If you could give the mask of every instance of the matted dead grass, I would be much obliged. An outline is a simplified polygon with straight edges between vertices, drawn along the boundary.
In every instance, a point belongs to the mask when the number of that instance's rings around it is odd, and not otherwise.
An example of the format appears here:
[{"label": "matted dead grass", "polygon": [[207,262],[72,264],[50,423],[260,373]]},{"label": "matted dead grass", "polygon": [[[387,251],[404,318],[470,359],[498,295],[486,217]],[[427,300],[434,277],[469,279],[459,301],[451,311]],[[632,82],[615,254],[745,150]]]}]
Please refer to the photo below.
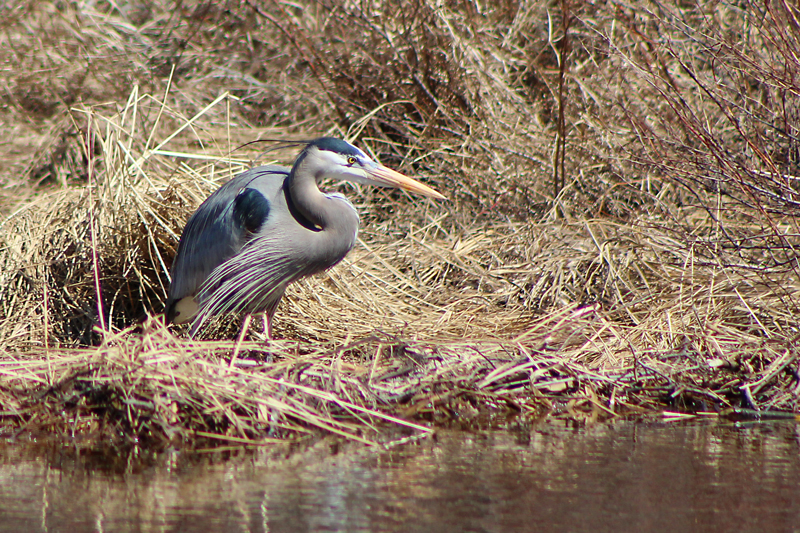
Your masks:
[{"label": "matted dead grass", "polygon": [[[24,75],[4,70],[13,103],[4,110],[5,133],[16,138],[0,150],[5,177],[0,226],[0,416],[5,436],[45,430],[67,437],[142,438],[155,445],[208,439],[236,444],[300,437],[320,430],[371,443],[381,440],[389,427],[420,436],[439,425],[520,426],[548,413],[593,419],[666,411],[724,413],[731,409],[796,411],[800,380],[798,373],[797,169],[796,58],[793,54],[796,12],[785,4],[750,5],[761,17],[722,4],[712,13],[645,2],[633,6],[447,5],[422,0],[390,10],[383,2],[288,4],[244,1],[224,5],[148,2],[115,5],[41,2],[2,11],[6,61],[39,73],[35,86]],[[440,203],[391,191],[342,187],[363,215],[359,244],[339,267],[291,286],[275,318],[275,342],[260,341],[257,322],[246,341],[238,342],[238,317],[221,319],[191,341],[180,328],[167,331],[158,320],[180,231],[193,209],[222,182],[251,165],[267,163],[255,138],[306,138],[325,134],[349,137],[387,164],[428,182],[450,198]],[[20,28],[47,30],[46,43],[79,38],[88,68],[39,52]],[[268,155],[288,163],[295,154],[277,151]]]}]

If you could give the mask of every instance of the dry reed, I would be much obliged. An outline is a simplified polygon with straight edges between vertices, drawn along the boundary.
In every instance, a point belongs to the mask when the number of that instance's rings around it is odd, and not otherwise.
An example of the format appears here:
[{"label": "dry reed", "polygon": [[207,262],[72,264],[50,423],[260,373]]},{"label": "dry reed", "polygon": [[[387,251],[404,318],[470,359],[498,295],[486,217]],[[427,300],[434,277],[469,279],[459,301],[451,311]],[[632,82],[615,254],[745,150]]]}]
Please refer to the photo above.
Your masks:
[{"label": "dry reed", "polygon": [[[418,436],[439,425],[519,425],[548,412],[593,419],[665,410],[725,412],[729,408],[796,411],[800,379],[798,375],[797,164],[797,11],[783,3],[720,5],[713,11],[641,1],[634,6],[508,3],[449,5],[420,0],[390,9],[384,2],[290,4],[248,1],[225,4],[149,2],[110,5],[39,2],[1,8],[5,60],[19,68],[1,73],[12,102],[2,112],[4,133],[14,141],[0,147],[4,189],[0,203],[0,416],[4,435],[44,430],[70,438],[80,435],[146,439],[155,444],[206,439],[231,443],[265,443],[321,430],[368,442],[381,440],[390,426]],[[237,339],[237,317],[221,319],[194,342],[152,318],[161,311],[178,237],[188,215],[220,183],[261,159],[257,138],[347,136],[390,165],[429,182],[450,198],[443,204],[388,191],[345,189],[363,215],[359,245],[339,267],[292,286],[275,319],[277,341],[265,343],[255,331],[240,345]],[[46,53],[59,42],[86,63]],[[40,51],[23,28],[43,36]]]}]

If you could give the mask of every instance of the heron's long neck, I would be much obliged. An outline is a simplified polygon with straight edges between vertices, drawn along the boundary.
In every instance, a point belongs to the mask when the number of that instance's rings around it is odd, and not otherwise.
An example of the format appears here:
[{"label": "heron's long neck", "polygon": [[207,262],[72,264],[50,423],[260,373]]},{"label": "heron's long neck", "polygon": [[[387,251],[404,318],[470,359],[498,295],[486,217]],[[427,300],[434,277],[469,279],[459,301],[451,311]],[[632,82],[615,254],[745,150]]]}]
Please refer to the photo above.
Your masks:
[{"label": "heron's long neck", "polygon": [[325,230],[330,222],[326,204],[326,197],[319,189],[317,185],[317,178],[318,170],[303,157],[295,163],[287,179],[286,185],[287,201],[294,215],[302,225],[318,229]]},{"label": "heron's long neck", "polygon": [[285,185],[285,191],[287,204],[292,215],[300,224],[310,230],[316,231],[325,229],[327,220],[326,213],[320,208],[324,200],[324,196],[318,188],[314,180],[295,180],[291,174]]},{"label": "heron's long neck", "polygon": [[358,216],[356,212],[346,199],[327,196],[320,191],[317,185],[317,180],[321,178],[324,173],[324,169],[320,168],[307,158],[300,158],[295,164],[291,171],[286,183],[287,189],[287,201],[299,223],[311,229],[327,231],[335,233],[340,232],[349,234],[357,230],[358,224]]},{"label": "heron's long neck", "polygon": [[296,163],[285,183],[286,200],[292,214],[299,224],[313,233],[297,237],[307,244],[305,250],[306,256],[314,258],[309,262],[315,267],[309,270],[315,272],[336,264],[351,250],[355,243],[359,224],[358,214],[351,204],[341,195],[325,195],[319,189],[316,183],[318,175],[322,174],[322,170],[314,168],[313,164],[303,164],[302,160]]}]

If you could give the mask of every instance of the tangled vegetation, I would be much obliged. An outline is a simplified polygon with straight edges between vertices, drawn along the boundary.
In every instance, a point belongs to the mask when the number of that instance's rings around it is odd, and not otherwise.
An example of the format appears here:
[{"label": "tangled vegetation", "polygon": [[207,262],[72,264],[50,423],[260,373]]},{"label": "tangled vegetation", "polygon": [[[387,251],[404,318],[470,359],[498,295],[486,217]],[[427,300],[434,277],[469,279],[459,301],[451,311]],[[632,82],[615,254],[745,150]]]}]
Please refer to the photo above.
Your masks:
[{"label": "tangled vegetation", "polygon": [[[48,431],[64,436],[192,443],[199,439],[258,444],[322,430],[373,443],[389,425],[413,436],[443,425],[522,427],[545,414],[595,419],[655,412],[710,413],[796,411],[798,407],[798,271],[800,11],[786,2],[701,3],[528,1],[474,2],[314,0],[288,3],[271,0],[86,2],[26,0],[0,7],[0,77],[6,94],[0,117],[0,339],[0,435]],[[179,233],[193,209],[222,182],[251,165],[266,163],[263,139],[301,139],[323,135],[346,137],[385,163],[434,186],[449,198],[440,203],[391,191],[344,189],[363,215],[359,244],[341,266],[291,286],[275,318],[275,341],[265,342],[256,331],[240,341],[238,317],[224,317],[195,341],[159,322]],[[291,152],[269,152],[269,156],[291,163]]]}]

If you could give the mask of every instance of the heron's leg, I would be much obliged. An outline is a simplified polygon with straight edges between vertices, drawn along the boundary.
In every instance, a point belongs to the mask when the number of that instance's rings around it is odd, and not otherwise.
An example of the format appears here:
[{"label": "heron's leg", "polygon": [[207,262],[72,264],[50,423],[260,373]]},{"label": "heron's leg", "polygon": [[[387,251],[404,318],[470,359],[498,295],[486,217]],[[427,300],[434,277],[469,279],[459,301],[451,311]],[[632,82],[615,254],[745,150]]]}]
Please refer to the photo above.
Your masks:
[{"label": "heron's leg", "polygon": [[229,363],[229,367],[232,368],[236,361],[243,341],[246,335],[253,317],[249,314],[245,316],[242,324],[240,334],[234,349],[231,359]]},{"label": "heron's leg", "polygon": [[267,311],[263,313],[263,330],[267,340],[272,340],[272,327],[271,322],[272,318],[270,313]]}]

